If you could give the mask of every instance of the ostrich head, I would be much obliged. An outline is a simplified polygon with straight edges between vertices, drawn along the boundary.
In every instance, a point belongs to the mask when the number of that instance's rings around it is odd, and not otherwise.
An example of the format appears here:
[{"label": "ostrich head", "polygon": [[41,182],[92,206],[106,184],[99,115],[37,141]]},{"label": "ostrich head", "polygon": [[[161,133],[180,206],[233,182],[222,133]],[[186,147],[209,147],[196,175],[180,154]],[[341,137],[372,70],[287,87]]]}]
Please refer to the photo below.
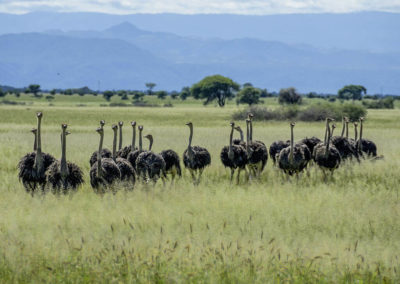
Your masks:
[{"label": "ostrich head", "polygon": [[141,124],[139,127],[138,125],[138,130],[141,131],[143,130],[143,126]]},{"label": "ostrich head", "polygon": [[230,122],[230,126],[233,128],[235,128],[235,123],[234,122]]},{"label": "ostrich head", "polygon": [[36,128],[32,128],[31,131],[35,136],[37,132],[37,129]]},{"label": "ostrich head", "polygon": [[290,125],[292,128],[294,127],[296,123],[295,122],[291,122]]},{"label": "ostrich head", "polygon": [[136,125],[136,121],[132,121],[131,124],[132,127],[135,127]]},{"label": "ostrich head", "polygon": [[104,130],[100,127],[96,129],[96,132],[100,134],[100,135],[104,134]]},{"label": "ostrich head", "polygon": [[111,127],[113,131],[116,131],[118,128],[119,127],[115,124],[111,124],[113,125]]},{"label": "ostrich head", "polygon": [[37,112],[37,114],[36,114],[39,119],[43,117],[43,113],[41,112]]},{"label": "ostrich head", "polygon": [[187,126],[189,126],[189,128],[193,127],[193,123],[191,122],[186,123]]},{"label": "ostrich head", "polygon": [[153,140],[153,136],[150,134],[146,135],[143,137],[146,138],[149,140]]},{"label": "ostrich head", "polygon": [[119,127],[122,127],[123,125],[123,121],[119,121],[118,124]]},{"label": "ostrich head", "polygon": [[235,126],[234,129],[240,132],[242,131],[241,127],[239,126]]},{"label": "ostrich head", "polygon": [[67,129],[67,127],[68,125],[64,123],[62,124],[61,125],[62,129],[65,129],[63,130]]},{"label": "ostrich head", "polygon": [[102,128],[105,124],[105,121],[104,120],[100,120],[100,125]]},{"label": "ostrich head", "polygon": [[253,119],[254,115],[252,113],[248,113],[248,119],[251,121]]}]

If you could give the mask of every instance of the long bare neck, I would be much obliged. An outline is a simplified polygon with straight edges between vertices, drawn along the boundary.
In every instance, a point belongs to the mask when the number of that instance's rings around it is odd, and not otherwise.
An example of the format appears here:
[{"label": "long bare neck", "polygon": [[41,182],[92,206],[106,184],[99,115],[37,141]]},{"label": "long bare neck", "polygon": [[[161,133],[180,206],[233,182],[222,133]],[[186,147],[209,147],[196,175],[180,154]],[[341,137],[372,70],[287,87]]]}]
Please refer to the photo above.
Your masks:
[{"label": "long bare neck", "polygon": [[343,137],[345,132],[345,120],[343,120],[342,130],[341,135],[341,137]]},{"label": "long bare neck", "polygon": [[136,134],[136,126],[133,126],[133,134],[132,138],[131,151],[134,151],[135,150]]},{"label": "long bare neck", "polygon": [[363,123],[361,119],[360,124],[360,132],[358,144],[358,150],[361,151],[362,141],[363,127]]},{"label": "long bare neck", "polygon": [[97,169],[98,169],[97,173],[98,177],[101,177],[102,175],[101,157],[101,153],[103,144],[104,134],[102,133],[100,133],[100,140],[99,147],[97,155]]},{"label": "long bare neck", "polygon": [[34,140],[33,151],[35,152],[37,149],[37,132],[34,132]]},{"label": "long bare neck", "polygon": [[240,138],[241,142],[244,142],[244,138],[243,131],[240,129],[238,130],[240,134]]},{"label": "long bare neck", "polygon": [[229,149],[228,156],[233,152],[232,145],[233,136],[234,128],[232,127],[231,129],[229,143]]},{"label": "long bare neck", "polygon": [[153,150],[152,149],[153,143],[153,138],[151,137],[149,137],[149,151]]},{"label": "long bare neck", "polygon": [[358,139],[358,134],[357,125],[353,126],[355,127],[355,141],[359,140]]},{"label": "long bare neck", "polygon": [[327,128],[328,134],[326,146],[325,151],[325,155],[328,155],[329,151],[330,144],[331,134],[329,124],[328,122],[328,126]]},{"label": "long bare neck", "polygon": [[118,150],[121,150],[122,148],[122,138],[123,140],[122,131],[122,126],[119,126],[119,143]]},{"label": "long bare neck", "polygon": [[290,147],[289,160],[292,164],[293,161],[294,149],[294,139],[293,126],[291,126],[291,134]]},{"label": "long bare neck", "polygon": [[253,139],[253,133],[252,120],[250,120],[250,135],[249,133],[250,137],[249,136],[251,142]]},{"label": "long bare neck", "polygon": [[41,147],[41,117],[38,117],[37,122],[37,147],[36,151],[35,162],[36,168],[38,172],[42,172],[43,170],[43,161]]},{"label": "long bare neck", "polygon": [[64,177],[68,174],[68,170],[66,156],[66,133],[64,128],[62,131],[61,145],[62,143],[62,151],[60,165],[60,170],[61,176],[65,176]]},{"label": "long bare neck", "polygon": [[190,133],[189,138],[188,149],[191,149],[193,134],[193,127],[192,126],[188,127],[190,128]]},{"label": "long bare neck", "polygon": [[114,130],[113,145],[112,154],[114,162],[116,159],[116,152],[117,136],[117,131],[115,128]]},{"label": "long bare neck", "polygon": [[143,130],[139,129],[139,151],[142,151],[142,131]]},{"label": "long bare neck", "polygon": [[326,123],[326,128],[324,140],[324,144],[326,144],[327,143],[328,129],[329,126],[328,125],[329,123],[327,118]]},{"label": "long bare neck", "polygon": [[349,132],[348,127],[348,123],[346,120],[346,139],[348,139]]},{"label": "long bare neck", "polygon": [[249,157],[250,154],[250,138],[249,123],[246,123],[246,150]]}]

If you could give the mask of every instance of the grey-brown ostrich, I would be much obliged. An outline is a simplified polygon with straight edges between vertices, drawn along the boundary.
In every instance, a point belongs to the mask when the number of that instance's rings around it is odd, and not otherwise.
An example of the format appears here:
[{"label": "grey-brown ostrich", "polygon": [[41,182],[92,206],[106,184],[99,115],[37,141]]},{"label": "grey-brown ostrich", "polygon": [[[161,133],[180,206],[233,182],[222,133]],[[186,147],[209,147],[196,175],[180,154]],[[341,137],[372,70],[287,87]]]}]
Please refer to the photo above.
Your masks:
[{"label": "grey-brown ostrich", "polygon": [[176,176],[180,177],[182,176],[182,172],[180,164],[180,158],[178,154],[173,150],[172,149],[168,149],[160,152],[160,156],[161,155],[165,162],[165,171],[166,175],[171,175],[171,183],[172,185],[174,181]]},{"label": "grey-brown ostrich", "polygon": [[331,120],[327,120],[327,139],[326,143],[321,143],[316,146],[313,154],[313,158],[316,164],[321,168],[326,178],[326,171],[330,171],[332,175],[334,171],[338,168],[341,162],[341,157],[339,152],[336,148],[331,142],[331,132],[329,124]]},{"label": "grey-brown ostrich", "polygon": [[110,188],[113,184],[121,179],[121,174],[119,169],[117,165],[112,158],[102,158],[101,156],[104,137],[104,129],[100,127],[96,130],[100,136],[99,149],[97,152],[97,160],[95,164],[91,167],[90,174],[90,182],[92,187],[96,193],[105,193],[106,189]]},{"label": "grey-brown ostrich", "polygon": [[350,141],[344,136],[346,127],[346,123],[347,119],[346,117],[343,117],[342,121],[343,125],[342,129],[341,136],[333,136],[333,130],[332,128],[331,138],[331,142],[336,148],[339,152],[341,156],[342,161],[345,161],[352,158],[356,158],[358,161],[358,155],[355,150]]},{"label": "grey-brown ostrich", "polygon": [[135,182],[135,174],[134,169],[131,165],[128,160],[123,158],[117,157],[117,150],[116,152],[117,144],[117,136],[118,126],[114,124],[112,125],[113,135],[114,133],[113,140],[113,145],[112,158],[117,165],[120,171],[121,175],[121,181],[126,182],[129,184],[134,184]]},{"label": "grey-brown ostrich", "polygon": [[130,152],[136,150],[137,150],[135,143],[136,143],[136,121],[132,121],[131,124],[133,133],[132,134],[132,140],[131,145],[126,146],[117,152],[117,156],[122,158],[127,159]]},{"label": "grey-brown ostrich", "polygon": [[55,160],[53,156],[47,153],[42,152],[41,139],[41,120],[43,116],[42,112],[39,112],[36,114],[37,118],[37,130],[35,138],[37,143],[36,147],[36,151],[27,154],[21,158],[18,164],[19,173],[18,174],[19,179],[23,184],[27,192],[33,194],[40,187],[41,190],[44,191],[46,183],[46,178],[45,173],[48,168]]},{"label": "grey-brown ostrich", "polygon": [[363,125],[364,117],[362,117],[359,119],[360,125],[360,136],[357,142],[357,146],[358,152],[359,153],[362,155],[366,155],[369,157],[376,158],[377,156],[377,148],[376,144],[372,141],[368,139],[364,139],[363,136]]},{"label": "grey-brown ostrich", "polygon": [[[101,151],[101,158],[112,158],[112,154],[110,150],[106,148],[103,148]],[[89,162],[91,167],[96,163],[98,155],[97,151],[93,152],[90,158]],[[105,121],[103,120],[101,120],[100,123],[100,127],[102,130],[105,124]]]},{"label": "grey-brown ostrich", "polygon": [[209,152],[206,148],[199,146],[192,146],[193,132],[193,126],[192,122],[185,123],[189,128],[190,131],[188,147],[185,150],[183,154],[183,160],[185,168],[189,170],[195,185],[199,184],[203,172],[205,168],[211,164],[211,157]]},{"label": "grey-brown ostrich", "polygon": [[140,153],[136,160],[136,170],[139,176],[143,181],[147,180],[151,180],[155,184],[160,177],[165,185],[165,180],[166,174],[165,170],[166,166],[165,162],[161,155],[155,153],[151,151],[153,143],[153,136],[149,134],[144,137],[149,140],[149,150],[144,152]]},{"label": "grey-brown ostrich", "polygon": [[34,128],[30,131],[34,134],[34,140],[33,151],[36,151],[37,149],[37,130],[38,129]]},{"label": "grey-brown ostrich", "polygon": [[291,175],[295,174],[297,175],[303,171],[307,166],[309,161],[307,156],[311,156],[308,147],[304,144],[294,144],[294,135],[293,131],[295,124],[293,121],[290,125],[291,133],[290,146],[285,148],[280,151],[278,159],[278,165],[281,170],[286,174]]},{"label": "grey-brown ostrich", "polygon": [[252,124],[250,119],[246,119],[247,133],[246,138],[247,136],[246,149],[248,162],[247,165],[249,169],[249,177],[259,177],[265,166],[267,162],[268,156],[268,152],[266,147],[263,142],[259,141],[251,141],[252,134],[251,127],[252,129]]},{"label": "grey-brown ostrich", "polygon": [[237,177],[237,184],[239,184],[240,178],[240,173],[242,170],[246,170],[247,160],[247,153],[245,147],[238,145],[233,144],[233,135],[235,127],[235,122],[230,122],[231,130],[229,140],[229,145],[223,147],[221,151],[220,156],[222,163],[225,167],[229,167],[231,171],[230,181],[232,182],[236,168],[238,170]]},{"label": "grey-brown ostrich", "polygon": [[277,140],[272,143],[269,148],[269,154],[273,162],[273,165],[276,166],[276,162],[278,161],[280,151],[285,148],[289,146],[290,146],[290,140],[285,141],[279,140]]},{"label": "grey-brown ostrich", "polygon": [[246,147],[246,142],[244,140],[244,136],[243,131],[240,126],[235,126],[234,129],[239,132],[240,138],[241,139],[233,139],[233,144],[235,145],[239,145],[243,147]]},{"label": "grey-brown ostrich", "polygon": [[84,182],[82,170],[76,164],[67,161],[66,154],[66,135],[70,134],[67,130],[67,124],[62,124],[61,127],[62,130],[61,135],[61,159],[54,161],[46,171],[46,176],[48,184],[51,188],[54,193],[63,193],[65,194],[72,190],[75,191]]},{"label": "grey-brown ostrich", "polygon": [[[322,142],[320,139],[314,136],[309,138],[307,137],[302,139],[297,143],[304,144],[309,148],[310,153],[313,153],[314,147],[318,144]],[[291,142],[289,141],[288,141],[289,143]]]},{"label": "grey-brown ostrich", "polygon": [[143,126],[141,125],[138,126],[139,134],[139,145],[138,149],[133,151],[129,152],[127,159],[130,163],[135,170],[136,168],[136,160],[140,153],[144,152],[143,147],[142,134],[143,130]]}]

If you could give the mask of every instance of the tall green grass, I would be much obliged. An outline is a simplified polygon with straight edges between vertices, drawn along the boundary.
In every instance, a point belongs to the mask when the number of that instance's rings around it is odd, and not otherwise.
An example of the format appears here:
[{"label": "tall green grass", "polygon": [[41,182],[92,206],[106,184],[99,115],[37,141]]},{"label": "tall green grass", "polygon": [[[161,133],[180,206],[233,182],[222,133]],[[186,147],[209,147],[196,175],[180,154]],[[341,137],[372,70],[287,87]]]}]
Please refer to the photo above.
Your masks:
[{"label": "tall green grass", "polygon": [[[335,172],[334,179],[324,182],[320,170],[312,169],[311,174],[287,180],[269,162],[260,181],[230,185],[228,171],[224,169],[219,159],[220,149],[228,143],[229,122],[235,107],[222,108],[191,106],[179,108],[117,108],[52,106],[30,106],[0,107],[0,276],[1,282],[73,283],[80,282],[275,282],[318,283],[358,282],[362,283],[399,282],[400,222],[399,190],[400,186],[399,110],[370,110],[365,126],[365,136],[377,142],[379,153],[384,155],[386,160],[345,165]],[[98,135],[95,131],[100,119],[106,119],[105,146],[111,148],[111,124],[121,120],[126,121],[124,145],[129,143],[131,131],[128,121],[135,120],[144,125],[144,133],[152,133],[155,139],[154,151],[172,148],[181,155],[187,144],[188,128],[183,124],[190,120],[195,124],[194,143],[208,148],[212,156],[212,165],[206,169],[201,184],[194,187],[187,172],[175,185],[149,187],[138,185],[132,193],[121,190],[116,194],[95,195],[89,185],[89,156],[98,146]],[[29,131],[36,123],[34,114],[38,109],[43,111],[43,149],[59,158],[61,150],[59,136],[61,123],[66,121],[72,134],[68,136],[67,159],[80,165],[85,173],[86,184],[75,194],[70,196],[49,195],[30,197],[18,181],[16,166],[20,157],[32,150],[33,136]],[[253,136],[269,145],[276,139],[289,139],[289,126],[287,122],[256,122]],[[295,126],[295,140],[308,136],[324,136],[323,123],[299,123]]]}]

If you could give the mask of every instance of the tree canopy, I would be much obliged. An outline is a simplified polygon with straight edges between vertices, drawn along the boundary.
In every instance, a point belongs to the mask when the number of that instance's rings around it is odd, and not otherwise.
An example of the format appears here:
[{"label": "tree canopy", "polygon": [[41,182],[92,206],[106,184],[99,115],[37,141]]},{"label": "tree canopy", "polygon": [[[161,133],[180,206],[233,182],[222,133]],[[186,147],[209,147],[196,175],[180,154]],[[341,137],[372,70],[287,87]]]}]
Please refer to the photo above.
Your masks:
[{"label": "tree canopy", "polygon": [[249,106],[260,103],[261,90],[257,88],[251,86],[247,86],[242,89],[241,89],[237,95],[237,100],[238,104],[248,104]]},{"label": "tree canopy", "polygon": [[344,99],[361,100],[362,98],[362,94],[364,93],[365,95],[367,91],[365,87],[361,85],[346,85],[338,91],[338,98],[340,99]]},{"label": "tree canopy", "polygon": [[279,98],[278,100],[280,104],[301,104],[302,100],[302,98],[298,93],[296,89],[292,87],[288,87],[290,88],[285,88],[280,90],[279,94]]},{"label": "tree canopy", "polygon": [[30,93],[34,94],[35,98],[41,90],[40,89],[40,85],[36,84],[32,84],[30,85],[29,85],[25,92],[28,93]]},{"label": "tree canopy", "polygon": [[206,105],[215,100],[217,100],[219,106],[223,107],[227,98],[229,99],[233,97],[235,92],[240,89],[240,85],[229,78],[225,77],[221,75],[215,75],[206,77],[197,83],[192,86],[190,90],[194,98],[199,99],[205,99],[204,105]]}]

